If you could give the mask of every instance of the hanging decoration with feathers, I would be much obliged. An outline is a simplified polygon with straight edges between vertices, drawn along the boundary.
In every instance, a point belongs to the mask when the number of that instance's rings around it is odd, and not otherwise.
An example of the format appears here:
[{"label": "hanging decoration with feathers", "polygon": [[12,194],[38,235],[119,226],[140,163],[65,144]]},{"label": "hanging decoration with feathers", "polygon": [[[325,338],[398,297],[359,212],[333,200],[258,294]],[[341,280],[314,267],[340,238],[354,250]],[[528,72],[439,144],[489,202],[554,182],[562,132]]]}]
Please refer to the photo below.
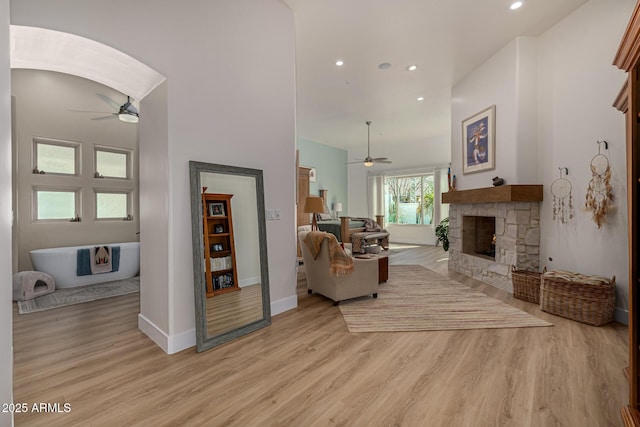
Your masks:
[{"label": "hanging decoration with feathers", "polygon": [[[572,184],[566,177],[568,174],[568,168],[564,167],[560,167],[560,177],[553,182],[551,186],[551,191],[553,195],[553,221],[557,220],[561,223],[568,223],[574,216],[574,210],[572,192]],[[563,175],[563,170],[564,172],[564,178]]]},{"label": "hanging decoration with feathers", "polygon": [[605,221],[606,214],[613,206],[614,197],[612,193],[611,178],[611,170],[608,158],[603,154],[601,154],[601,144],[604,144],[606,151],[609,144],[605,141],[597,141],[598,147],[598,154],[594,156],[590,163],[592,178],[589,182],[586,198],[585,207],[589,210],[594,212],[592,218],[597,225],[599,230]]}]

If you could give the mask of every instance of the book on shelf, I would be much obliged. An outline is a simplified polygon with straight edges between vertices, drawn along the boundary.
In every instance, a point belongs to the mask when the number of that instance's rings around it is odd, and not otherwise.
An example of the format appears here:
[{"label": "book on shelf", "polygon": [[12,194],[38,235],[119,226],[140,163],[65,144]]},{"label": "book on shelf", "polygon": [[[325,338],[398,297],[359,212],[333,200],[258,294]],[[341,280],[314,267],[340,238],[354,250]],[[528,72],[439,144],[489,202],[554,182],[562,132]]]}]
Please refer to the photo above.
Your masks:
[{"label": "book on shelf", "polygon": [[210,271],[214,272],[223,270],[227,270],[232,268],[232,260],[230,255],[224,257],[214,258],[210,258]]}]

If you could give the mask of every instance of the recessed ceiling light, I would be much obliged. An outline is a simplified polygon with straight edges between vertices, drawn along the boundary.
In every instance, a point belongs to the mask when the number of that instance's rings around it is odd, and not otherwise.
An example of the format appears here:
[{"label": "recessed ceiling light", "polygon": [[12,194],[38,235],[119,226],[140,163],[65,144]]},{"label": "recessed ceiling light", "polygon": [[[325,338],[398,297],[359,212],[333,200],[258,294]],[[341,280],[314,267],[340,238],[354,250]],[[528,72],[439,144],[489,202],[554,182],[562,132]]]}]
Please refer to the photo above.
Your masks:
[{"label": "recessed ceiling light", "polygon": [[516,10],[523,6],[523,1],[513,1],[515,2],[511,3],[510,8],[512,10]]},{"label": "recessed ceiling light", "polygon": [[391,64],[386,62],[385,62],[378,65],[378,68],[382,70],[385,70],[391,67]]},{"label": "recessed ceiling light", "polygon": [[417,98],[417,101],[423,101],[424,99],[425,98],[421,96]]},{"label": "recessed ceiling light", "polygon": [[339,67],[344,65],[344,61],[342,60],[337,60],[335,64],[337,65],[335,66],[339,66]]},{"label": "recessed ceiling light", "polygon": [[408,71],[415,71],[417,68],[417,66],[412,64],[412,65],[407,66],[406,69]]}]

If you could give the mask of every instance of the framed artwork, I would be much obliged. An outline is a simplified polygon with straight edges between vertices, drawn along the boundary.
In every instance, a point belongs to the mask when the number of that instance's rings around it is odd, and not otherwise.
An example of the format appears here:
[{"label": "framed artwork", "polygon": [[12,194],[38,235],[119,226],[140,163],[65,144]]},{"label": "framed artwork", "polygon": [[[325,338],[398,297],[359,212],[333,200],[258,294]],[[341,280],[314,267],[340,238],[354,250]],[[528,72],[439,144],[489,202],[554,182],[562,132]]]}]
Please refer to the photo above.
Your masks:
[{"label": "framed artwork", "polygon": [[311,168],[309,172],[309,181],[312,182],[316,182],[316,168]]},{"label": "framed artwork", "polygon": [[209,216],[215,217],[216,216],[225,216],[225,210],[224,203],[223,203],[214,202],[209,204]]},{"label": "framed artwork", "polygon": [[490,107],[462,121],[463,167],[463,174],[467,174],[472,173],[495,169],[495,105]]}]

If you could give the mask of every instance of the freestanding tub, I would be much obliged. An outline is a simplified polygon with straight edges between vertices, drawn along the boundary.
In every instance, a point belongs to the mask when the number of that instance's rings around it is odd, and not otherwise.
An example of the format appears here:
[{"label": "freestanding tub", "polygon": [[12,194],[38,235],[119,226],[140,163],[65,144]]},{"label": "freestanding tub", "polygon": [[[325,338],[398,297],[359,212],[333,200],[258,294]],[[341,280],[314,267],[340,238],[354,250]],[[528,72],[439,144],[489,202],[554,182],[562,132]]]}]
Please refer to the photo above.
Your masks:
[{"label": "freestanding tub", "polygon": [[[116,243],[41,249],[30,251],[31,260],[35,270],[46,273],[53,277],[55,281],[56,288],[65,288],[124,279],[134,277],[139,271],[140,262],[139,253],[139,242],[127,242],[125,243]],[[77,266],[77,249],[88,249],[97,246],[120,246],[120,254],[119,271],[81,276],[76,276]]]}]

